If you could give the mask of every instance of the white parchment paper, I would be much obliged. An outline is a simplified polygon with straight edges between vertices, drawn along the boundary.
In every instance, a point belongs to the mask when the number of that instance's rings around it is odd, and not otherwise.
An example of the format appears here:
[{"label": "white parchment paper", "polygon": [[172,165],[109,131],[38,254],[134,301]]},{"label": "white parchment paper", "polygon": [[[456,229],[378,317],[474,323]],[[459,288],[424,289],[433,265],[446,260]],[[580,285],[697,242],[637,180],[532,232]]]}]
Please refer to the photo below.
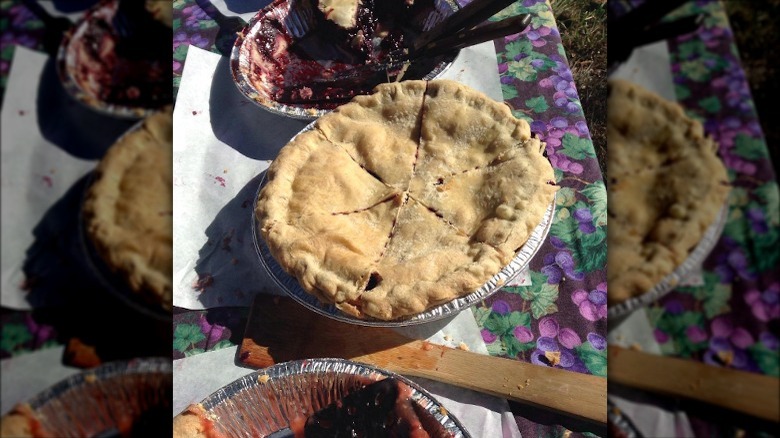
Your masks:
[{"label": "white parchment paper", "polygon": [[[45,54],[16,46],[3,102],[0,138],[0,201],[2,252],[1,259],[0,304],[8,308],[28,310],[36,306],[53,305],[61,302],[62,297],[55,293],[31,295],[23,288],[26,278],[23,267],[37,259],[39,267],[47,275],[57,268],[56,260],[42,261],[39,249],[46,246],[45,237],[35,235],[56,234],[57,227],[64,226],[66,217],[53,218],[54,206],[63,207],[63,198],[78,198],[82,189],[81,181],[94,167],[97,161],[118,136],[131,126],[132,121],[113,119],[97,113],[81,105],[66,95],[60,84],[52,60]],[[77,204],[57,210],[57,214],[78,215]]]},{"label": "white parchment paper", "polygon": [[15,404],[26,401],[59,382],[82,371],[81,369],[62,365],[62,358],[65,347],[48,348],[30,353],[17,356],[0,361],[0,384],[2,388],[0,400],[0,414],[4,414],[13,408]]}]

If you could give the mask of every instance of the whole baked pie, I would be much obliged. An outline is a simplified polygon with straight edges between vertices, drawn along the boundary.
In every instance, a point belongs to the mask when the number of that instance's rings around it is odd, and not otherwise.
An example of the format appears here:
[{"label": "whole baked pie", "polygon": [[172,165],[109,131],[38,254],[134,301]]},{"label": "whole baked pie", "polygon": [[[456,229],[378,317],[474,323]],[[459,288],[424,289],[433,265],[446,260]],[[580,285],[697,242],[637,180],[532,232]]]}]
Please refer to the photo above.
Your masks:
[{"label": "whole baked pie", "polygon": [[623,80],[613,80],[610,84],[608,105],[609,175],[608,193],[609,197],[608,263],[609,303],[615,304],[646,293],[680,265],[699,242],[726,202],[730,187],[725,167],[717,155],[717,144],[704,134],[702,124],[686,116],[680,106],[634,84]]},{"label": "whole baked pie", "polygon": [[332,303],[343,312],[357,317],[389,320],[417,314],[434,306],[474,292],[509,263],[543,217],[557,190],[551,166],[543,154],[544,144],[531,135],[528,123],[515,118],[507,106],[453,80],[391,82],[377,87],[372,95],[360,96],[317,120],[312,129],[299,134],[283,148],[266,173],[267,182],[260,193],[256,211],[260,230],[272,254],[286,272],[297,278],[302,288],[325,303]]},{"label": "whole baked pie", "polygon": [[145,119],[140,127],[124,135],[110,148],[95,170],[94,179],[86,196],[83,212],[87,235],[103,262],[127,283],[130,289],[142,299],[168,310],[172,305],[172,109],[168,106],[164,110]]}]

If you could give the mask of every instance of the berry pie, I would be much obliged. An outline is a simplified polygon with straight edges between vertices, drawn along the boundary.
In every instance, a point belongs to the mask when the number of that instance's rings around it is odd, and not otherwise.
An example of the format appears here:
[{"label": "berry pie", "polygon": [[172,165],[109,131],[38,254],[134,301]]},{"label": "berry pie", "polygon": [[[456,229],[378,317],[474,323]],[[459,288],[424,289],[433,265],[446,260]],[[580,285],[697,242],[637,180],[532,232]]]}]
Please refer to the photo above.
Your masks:
[{"label": "berry pie", "polygon": [[373,94],[359,97],[315,121],[313,128],[296,136],[280,153],[267,172],[256,210],[260,231],[275,259],[308,293],[354,317],[390,320],[410,316],[476,291],[513,259],[543,217],[557,190],[551,165],[543,155],[544,144],[530,134],[529,124],[514,117],[507,106],[453,80],[394,82],[378,86]]},{"label": "berry pie", "polygon": [[91,185],[86,196],[83,212],[87,235],[103,262],[113,271],[143,300],[168,310],[172,307],[172,109],[167,106],[164,110],[145,119],[140,127],[126,134],[111,147],[99,164],[94,173],[94,181]]},{"label": "berry pie", "polygon": [[704,134],[702,124],[688,117],[680,106],[634,84],[621,80],[612,80],[608,103],[609,173],[608,194],[609,198],[608,263],[609,303],[615,304],[646,293],[684,262],[724,205],[730,189],[729,179],[724,165],[717,155],[717,144]]}]

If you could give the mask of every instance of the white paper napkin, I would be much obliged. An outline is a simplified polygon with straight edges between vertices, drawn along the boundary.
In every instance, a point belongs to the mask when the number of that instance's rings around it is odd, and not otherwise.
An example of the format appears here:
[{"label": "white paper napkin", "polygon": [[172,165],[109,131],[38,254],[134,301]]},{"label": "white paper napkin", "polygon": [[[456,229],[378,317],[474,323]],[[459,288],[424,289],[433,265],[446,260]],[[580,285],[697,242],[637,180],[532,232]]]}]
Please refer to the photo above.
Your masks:
[{"label": "white paper napkin", "polygon": [[[33,234],[38,224],[52,232],[76,215],[82,188],[83,178],[94,168],[96,161],[122,132],[131,127],[132,121],[112,119],[94,112],[67,96],[61,86],[52,61],[44,54],[17,45],[14,53],[2,110],[0,177],[0,199],[2,244],[0,305],[16,309],[30,309],[35,306],[59,303],[62,298],[55,293],[31,296],[22,287],[26,280],[23,268],[25,262],[40,255],[36,249],[47,244]],[[50,275],[57,267],[54,259],[45,269]],[[54,217],[54,206],[65,211],[56,210],[62,217]],[[45,215],[48,222],[42,222]]]},{"label": "white paper napkin", "polygon": [[64,345],[59,347],[48,348],[6,359],[0,360],[0,385],[2,389],[0,401],[0,415],[3,415],[13,408],[15,404],[26,401],[48,388],[64,379],[82,371],[81,369],[62,365],[62,357],[65,349]]}]

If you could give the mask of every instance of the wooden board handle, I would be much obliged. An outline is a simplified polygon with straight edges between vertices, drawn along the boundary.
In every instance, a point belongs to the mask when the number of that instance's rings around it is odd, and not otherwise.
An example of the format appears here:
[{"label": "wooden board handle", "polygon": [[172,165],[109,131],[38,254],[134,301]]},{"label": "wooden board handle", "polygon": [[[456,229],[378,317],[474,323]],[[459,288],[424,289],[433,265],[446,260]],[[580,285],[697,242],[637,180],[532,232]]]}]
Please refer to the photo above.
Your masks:
[{"label": "wooden board handle", "polygon": [[600,377],[479,354],[432,344],[425,341],[411,340],[391,329],[355,326],[318,315],[289,300],[277,298],[275,303],[255,301],[239,353],[239,360],[249,366],[260,368],[291,360],[311,358],[337,357],[366,363],[404,375],[426,378],[520,402],[548,408],[577,418],[607,424],[607,380]]},{"label": "wooden board handle", "polygon": [[609,372],[609,381],[638,389],[697,400],[776,422],[780,421],[780,379],[768,376],[713,366],[694,361],[660,356],[610,345],[608,354]]}]

